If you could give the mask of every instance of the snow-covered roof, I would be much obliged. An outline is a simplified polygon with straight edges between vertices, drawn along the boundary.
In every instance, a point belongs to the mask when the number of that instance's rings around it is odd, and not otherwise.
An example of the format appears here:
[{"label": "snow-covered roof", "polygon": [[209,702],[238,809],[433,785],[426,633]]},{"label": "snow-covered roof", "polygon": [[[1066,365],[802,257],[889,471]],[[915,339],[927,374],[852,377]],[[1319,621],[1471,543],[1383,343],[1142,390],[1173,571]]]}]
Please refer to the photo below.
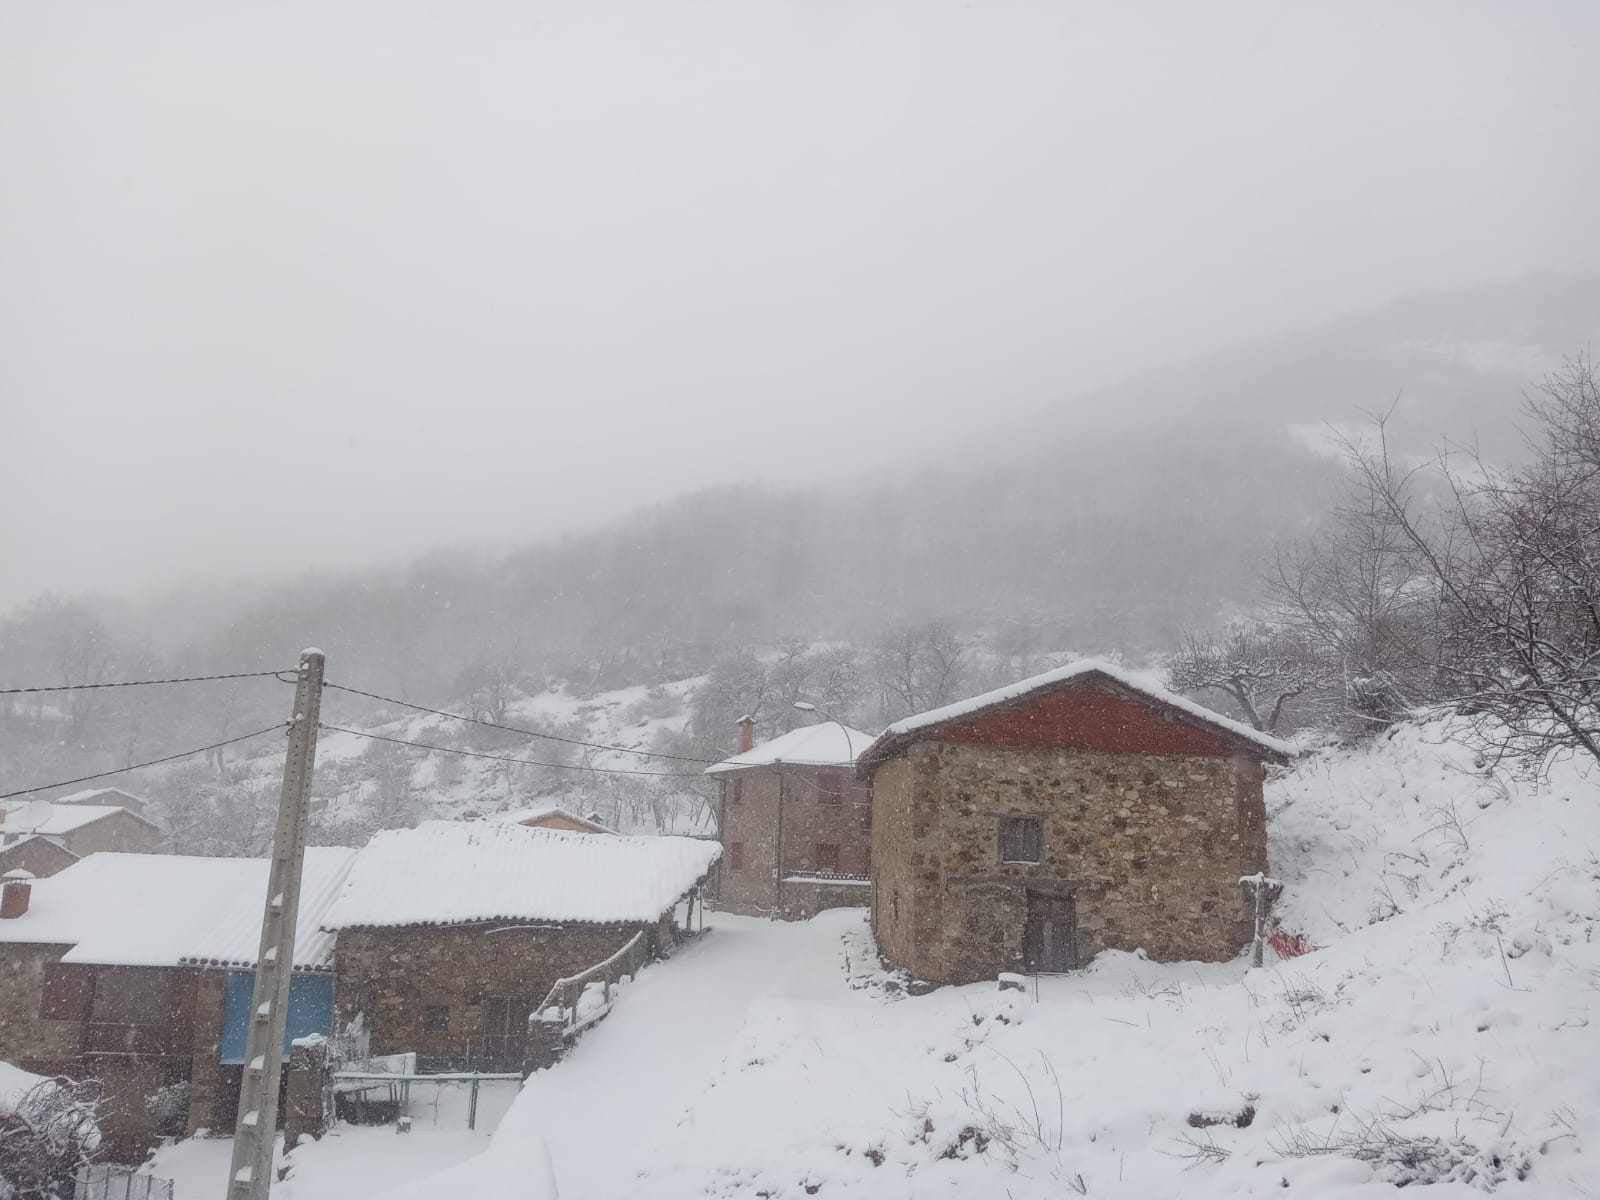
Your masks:
[{"label": "snow-covered roof", "polygon": [[324,929],[457,924],[496,920],[601,923],[653,922],[704,877],[722,852],[717,842],[683,837],[595,836],[591,834],[493,821],[463,822],[429,821],[414,829],[380,832],[361,850],[339,897],[322,920]]},{"label": "snow-covered roof", "polygon": [[891,756],[895,748],[940,725],[1022,699],[1040,691],[1098,678],[1141,695],[1201,726],[1260,751],[1273,759],[1293,757],[1295,750],[1289,743],[1261,732],[1174,693],[1115,664],[1097,659],[1083,659],[980,695],[909,717],[890,725],[861,756],[863,767]]},{"label": "snow-covered roof", "polygon": [[[0,922],[0,942],[71,944],[62,961],[105,965],[253,967],[258,950],[269,864],[265,859],[211,858],[150,854],[96,853],[33,885],[27,912]],[[347,848],[307,848],[305,855],[294,962],[296,970],[324,970],[332,968],[334,936],[320,929],[322,918],[341,886],[357,852]]]},{"label": "snow-covered roof", "polygon": [[0,823],[0,834],[11,835],[34,834],[46,836],[64,836],[94,822],[118,813],[124,813],[147,825],[154,824],[126,807],[80,804],[52,804],[41,820],[31,821],[27,820],[29,805],[8,806],[4,821]]},{"label": "snow-covered roof", "polygon": [[858,755],[874,741],[872,736],[833,720],[797,729],[708,767],[706,774],[717,774],[746,769],[787,765],[848,767],[854,764]]},{"label": "snow-covered roof", "polygon": [[96,803],[121,807],[128,807],[128,802],[132,802],[135,807],[143,807],[149,803],[148,799],[115,787],[106,787],[83,790],[66,796],[55,798],[51,803],[74,805]]},{"label": "snow-covered roof", "polygon": [[583,826],[594,832],[611,833],[615,831],[595,821],[559,806],[542,806],[492,815],[489,819],[520,824],[536,824],[553,817],[564,819]]}]

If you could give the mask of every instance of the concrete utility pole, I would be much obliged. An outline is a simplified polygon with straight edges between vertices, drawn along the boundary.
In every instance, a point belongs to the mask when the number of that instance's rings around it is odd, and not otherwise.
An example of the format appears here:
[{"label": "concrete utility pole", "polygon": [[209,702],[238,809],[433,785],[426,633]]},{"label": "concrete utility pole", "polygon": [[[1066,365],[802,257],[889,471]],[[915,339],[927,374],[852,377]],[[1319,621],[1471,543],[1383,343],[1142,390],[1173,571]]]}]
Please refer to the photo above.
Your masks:
[{"label": "concrete utility pole", "polygon": [[321,650],[307,649],[301,653],[255,974],[236,1129],[226,1200],[266,1200],[271,1188],[271,1170],[288,1005],[293,966],[307,822],[309,787],[314,765],[325,659]]}]

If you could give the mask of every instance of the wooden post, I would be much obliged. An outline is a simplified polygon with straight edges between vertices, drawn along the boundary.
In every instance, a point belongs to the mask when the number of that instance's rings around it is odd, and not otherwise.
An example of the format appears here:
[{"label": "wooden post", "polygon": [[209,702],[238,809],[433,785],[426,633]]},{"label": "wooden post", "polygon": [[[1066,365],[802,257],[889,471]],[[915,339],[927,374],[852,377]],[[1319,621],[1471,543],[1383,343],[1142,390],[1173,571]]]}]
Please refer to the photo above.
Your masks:
[{"label": "wooden post", "polygon": [[226,1194],[227,1200],[266,1200],[269,1192],[288,1003],[292,975],[304,854],[309,786],[314,766],[325,657],[320,650],[306,649],[300,659],[255,972],[234,1143]]}]

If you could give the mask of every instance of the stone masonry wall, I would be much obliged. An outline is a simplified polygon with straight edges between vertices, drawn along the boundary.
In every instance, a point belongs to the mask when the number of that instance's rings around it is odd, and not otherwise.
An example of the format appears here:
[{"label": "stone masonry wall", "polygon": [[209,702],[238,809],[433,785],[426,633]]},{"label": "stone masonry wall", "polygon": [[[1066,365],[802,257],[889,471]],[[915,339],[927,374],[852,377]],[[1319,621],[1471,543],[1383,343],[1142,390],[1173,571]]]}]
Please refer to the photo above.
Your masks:
[{"label": "stone masonry wall", "polygon": [[[845,775],[847,786],[842,802],[827,802],[818,786],[816,769],[789,767],[776,770],[748,770],[723,778],[722,825],[721,838],[724,849],[718,908],[747,915],[777,915],[793,918],[810,916],[823,908],[867,903],[867,890],[860,887],[781,883],[785,877],[817,871],[816,845],[824,842],[839,847],[838,872],[865,875],[870,872],[872,804],[870,786]],[[744,867],[733,867],[730,845],[744,845]],[[781,863],[778,850],[780,831],[782,842]]]},{"label": "stone masonry wall", "polygon": [[[1086,962],[1102,949],[1142,949],[1158,960],[1231,958],[1248,937],[1247,917],[1236,879],[1265,865],[1265,836],[1260,765],[1243,756],[1132,754],[924,743],[906,755],[914,800],[910,868],[916,898],[907,954],[905,920],[887,938],[886,953],[919,977],[942,982],[969,982],[1021,967],[1028,888],[1076,897],[1078,962]],[[1043,861],[1036,864],[1000,863],[998,849],[1000,817],[1007,815],[1039,816],[1043,822]]]},{"label": "stone masonry wall", "polygon": [[[485,1039],[484,996],[525,995],[538,1005],[558,978],[575,974],[610,956],[645,926],[611,927],[570,926],[503,930],[506,924],[350,930],[340,932],[336,950],[336,1022],[341,1026],[359,1012],[366,1013],[374,1055],[414,1051],[423,1056],[461,1056],[481,1053]],[[426,1029],[427,1009],[441,1006],[449,1009],[447,1030]]]},{"label": "stone masonry wall", "polygon": [[52,1019],[40,1014],[46,973],[71,946],[6,943],[0,945],[0,1060],[40,1074],[75,1073],[82,1037],[82,1019]]},{"label": "stone masonry wall", "polygon": [[80,857],[99,852],[153,853],[159,850],[163,836],[162,832],[124,812],[110,814],[68,834],[63,839],[68,848]]},{"label": "stone masonry wall", "polygon": [[45,878],[55,874],[79,860],[75,855],[46,838],[35,836],[19,841],[0,851],[0,874],[16,869],[26,870],[37,878]]},{"label": "stone masonry wall", "polygon": [[[913,925],[918,889],[917,843],[913,822],[913,789],[916,777],[911,758],[903,757],[884,764],[875,774],[873,785],[872,855],[873,859],[872,924],[879,951],[891,961],[905,966],[916,956]],[[920,748],[913,748],[911,755],[918,755]]]}]

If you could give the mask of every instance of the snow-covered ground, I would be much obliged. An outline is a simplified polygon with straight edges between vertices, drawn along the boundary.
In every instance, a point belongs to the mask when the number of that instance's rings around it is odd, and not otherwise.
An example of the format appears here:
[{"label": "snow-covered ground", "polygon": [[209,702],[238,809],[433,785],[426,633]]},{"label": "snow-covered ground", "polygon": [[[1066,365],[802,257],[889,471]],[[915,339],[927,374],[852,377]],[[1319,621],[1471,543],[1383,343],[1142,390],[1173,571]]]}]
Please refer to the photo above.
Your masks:
[{"label": "snow-covered ground", "polygon": [[[791,926],[717,915],[710,936],[644,973],[564,1063],[529,1080],[484,1152],[431,1176],[384,1161],[342,1195],[411,1200],[437,1196],[540,1196],[552,1178],[563,1200],[838,1195],[869,1197],[1209,1197],[1294,1194],[1341,1197],[1389,1195],[1395,1183],[1443,1180],[1429,1195],[1597,1196],[1600,1174],[1587,1157],[1600,1115],[1600,942],[1600,782],[1578,762],[1556,764],[1542,783],[1495,771],[1433,727],[1403,727],[1374,744],[1316,754],[1268,787],[1272,865],[1287,887],[1278,911],[1284,926],[1323,948],[1255,971],[1241,959],[1221,964],[1152,964],[1136,954],[1102,954],[1089,970],[1006,993],[989,983],[908,998],[873,966],[863,912],[849,909]],[[334,1193],[314,1190],[340,1152],[319,1147],[297,1166],[297,1200]]]},{"label": "snow-covered ground", "polygon": [[[408,1181],[431,1176],[482,1153],[516,1095],[516,1083],[481,1083],[476,1130],[467,1129],[468,1094],[466,1084],[431,1087],[419,1084],[412,1086],[412,1131],[400,1136],[394,1126],[353,1126],[339,1123],[321,1141],[304,1143],[291,1155],[292,1171],[271,1190],[276,1200],[343,1200],[397,1187]],[[148,1168],[153,1175],[174,1180],[174,1200],[215,1200],[225,1194],[233,1142],[231,1138],[192,1138],[159,1151]],[[280,1138],[278,1165],[283,1163]]]}]

